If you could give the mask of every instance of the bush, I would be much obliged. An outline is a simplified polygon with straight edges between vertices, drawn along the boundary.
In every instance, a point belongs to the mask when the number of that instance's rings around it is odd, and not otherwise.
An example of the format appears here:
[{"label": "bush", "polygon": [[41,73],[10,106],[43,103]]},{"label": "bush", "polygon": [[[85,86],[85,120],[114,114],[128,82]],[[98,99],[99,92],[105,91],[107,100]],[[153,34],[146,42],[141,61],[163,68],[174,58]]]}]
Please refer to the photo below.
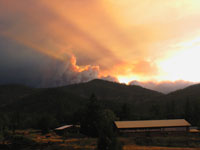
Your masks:
[{"label": "bush", "polygon": [[122,145],[118,139],[119,138],[112,136],[114,137],[102,136],[98,138],[98,144],[97,149],[100,150],[122,150]]},{"label": "bush", "polygon": [[37,124],[37,128],[41,130],[42,134],[45,134],[49,132],[51,128],[54,128],[56,126],[57,122],[57,120],[53,117],[49,115],[45,114],[43,115],[41,115],[41,116],[38,120]]},{"label": "bush", "polygon": [[32,147],[36,145],[37,143],[31,139],[20,135],[17,135],[9,137],[9,141],[11,144],[11,149],[20,150],[24,148]]}]

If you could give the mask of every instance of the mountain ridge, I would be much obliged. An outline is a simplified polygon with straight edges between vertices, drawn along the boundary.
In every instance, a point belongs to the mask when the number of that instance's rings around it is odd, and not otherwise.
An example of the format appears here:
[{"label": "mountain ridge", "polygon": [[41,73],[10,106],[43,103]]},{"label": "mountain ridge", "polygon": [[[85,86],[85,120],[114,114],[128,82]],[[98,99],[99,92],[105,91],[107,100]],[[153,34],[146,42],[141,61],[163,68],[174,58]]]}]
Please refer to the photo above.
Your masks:
[{"label": "mountain ridge", "polygon": [[200,102],[200,84],[190,86],[184,89],[179,90],[168,94],[164,94],[154,91],[143,88],[139,86],[131,85],[120,84],[118,83],[96,79],[88,82],[76,84],[53,88],[39,88],[35,89],[24,86],[10,86],[12,85],[4,86],[0,86],[0,112],[5,113],[15,112],[19,112],[23,114],[39,114],[47,113],[53,116],[71,116],[78,110],[85,106],[87,104],[91,94],[95,94],[97,98],[105,107],[114,111],[119,116],[122,107],[125,103],[127,105],[132,115],[131,115],[130,119],[134,120],[141,119],[163,119],[182,118],[184,117],[185,109],[189,101],[192,112],[195,108],[195,112]]}]

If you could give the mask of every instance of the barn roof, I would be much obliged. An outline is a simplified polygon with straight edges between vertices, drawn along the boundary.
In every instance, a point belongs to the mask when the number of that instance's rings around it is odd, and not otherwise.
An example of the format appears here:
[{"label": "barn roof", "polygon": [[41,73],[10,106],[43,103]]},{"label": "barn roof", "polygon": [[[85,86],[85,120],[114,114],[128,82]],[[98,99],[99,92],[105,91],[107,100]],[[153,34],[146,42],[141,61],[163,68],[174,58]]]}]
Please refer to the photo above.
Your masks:
[{"label": "barn roof", "polygon": [[61,130],[72,127],[74,125],[65,125],[60,127],[59,127],[54,130]]},{"label": "barn roof", "polygon": [[80,125],[66,125],[53,129],[56,130],[62,130],[72,127],[80,128]]},{"label": "barn roof", "polygon": [[115,121],[115,123],[118,129],[119,128],[148,128],[165,127],[188,127],[192,125],[189,123],[184,119],[174,119],[172,120],[151,120],[135,121]]}]

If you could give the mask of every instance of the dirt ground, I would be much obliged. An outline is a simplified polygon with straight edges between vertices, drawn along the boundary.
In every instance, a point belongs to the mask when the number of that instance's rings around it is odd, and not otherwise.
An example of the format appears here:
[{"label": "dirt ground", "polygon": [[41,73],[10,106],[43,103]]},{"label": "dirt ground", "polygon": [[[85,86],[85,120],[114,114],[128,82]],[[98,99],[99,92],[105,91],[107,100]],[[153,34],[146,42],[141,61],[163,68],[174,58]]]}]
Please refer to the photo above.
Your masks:
[{"label": "dirt ground", "polygon": [[181,148],[167,147],[158,147],[144,146],[130,145],[125,145],[123,148],[123,150],[200,150],[200,148]]},{"label": "dirt ground", "polygon": [[[96,146],[97,140],[96,138],[64,138],[55,134],[54,132],[44,135],[40,134],[40,132],[35,130],[25,130],[23,131],[18,131],[17,134],[26,136],[27,137],[32,139],[38,143],[52,143],[59,146],[66,147],[66,150],[69,148],[74,150],[78,150],[82,149],[87,150],[94,150]],[[123,150],[200,150],[200,148],[184,148],[170,147],[166,147],[148,146],[139,146],[134,143],[132,143],[130,139],[126,138],[121,138],[120,141],[122,141],[124,143]]]}]

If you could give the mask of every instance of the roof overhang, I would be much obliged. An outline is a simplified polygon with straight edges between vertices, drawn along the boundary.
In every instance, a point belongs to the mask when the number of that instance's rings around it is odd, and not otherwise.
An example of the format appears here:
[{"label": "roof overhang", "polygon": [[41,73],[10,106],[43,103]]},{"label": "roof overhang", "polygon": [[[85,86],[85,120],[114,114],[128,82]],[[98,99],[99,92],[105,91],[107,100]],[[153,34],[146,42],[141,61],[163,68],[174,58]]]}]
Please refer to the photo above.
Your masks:
[{"label": "roof overhang", "polygon": [[115,121],[116,127],[120,129],[124,129],[139,128],[165,128],[170,127],[168,128],[173,127],[189,127],[192,125],[184,119],[173,119],[171,120],[151,120],[135,121]]}]

